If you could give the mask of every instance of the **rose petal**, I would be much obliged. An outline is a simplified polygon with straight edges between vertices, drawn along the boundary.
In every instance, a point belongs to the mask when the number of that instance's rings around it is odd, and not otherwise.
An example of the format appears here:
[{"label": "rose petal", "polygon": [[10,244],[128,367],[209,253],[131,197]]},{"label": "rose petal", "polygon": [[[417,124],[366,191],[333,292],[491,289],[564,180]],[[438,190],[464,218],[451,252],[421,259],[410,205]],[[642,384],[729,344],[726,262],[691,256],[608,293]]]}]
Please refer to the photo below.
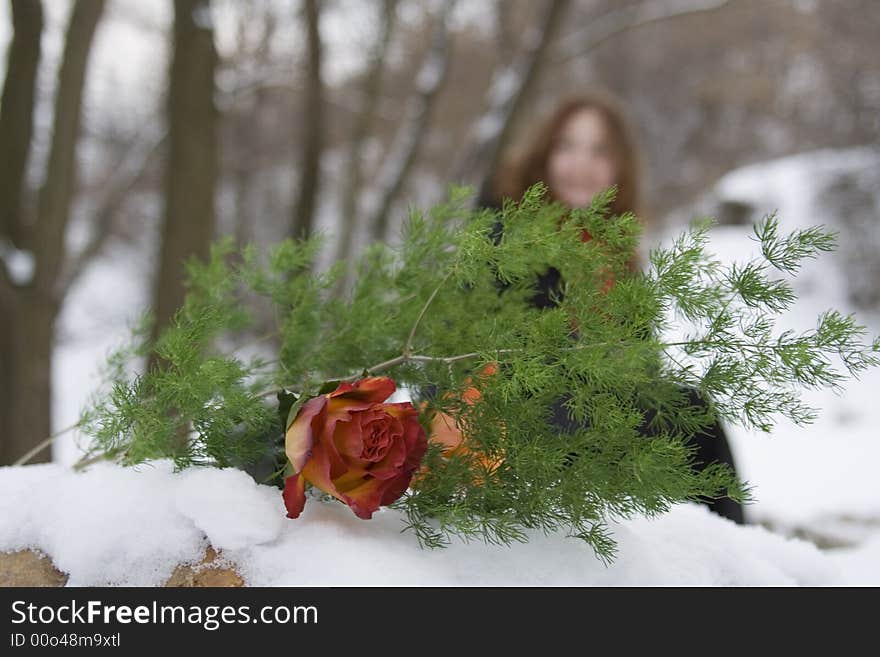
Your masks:
[{"label": "rose petal", "polygon": [[325,423],[327,400],[323,395],[307,401],[300,410],[294,420],[287,429],[285,436],[285,452],[293,468],[295,474],[301,472],[316,441],[316,437]]},{"label": "rose petal", "polygon": [[347,421],[340,420],[336,422],[332,436],[332,440],[335,448],[340,457],[351,459],[357,459],[362,451],[363,447],[361,421],[357,414],[352,414]]},{"label": "rose petal", "polygon": [[317,444],[313,449],[312,457],[308,460],[303,469],[302,473],[307,481],[321,490],[335,497],[341,501],[345,501],[337,489],[331,476],[331,467],[328,452],[322,444]]},{"label": "rose petal", "polygon": [[287,517],[293,519],[298,518],[304,508],[305,500],[305,480],[302,475],[298,474],[285,478],[285,486],[282,495],[287,511]]},{"label": "rose petal", "polygon": [[[389,470],[393,476],[406,472],[412,473],[419,468],[427,450],[428,441],[424,430],[418,422],[412,420],[405,425],[406,434],[398,442],[400,446],[400,451],[395,453],[395,459],[399,454],[403,454],[403,460],[394,467]],[[382,478],[388,478],[384,472],[380,474],[371,469],[370,473]]]},{"label": "rose petal", "polygon": [[329,401],[328,410],[329,416],[343,421],[347,421],[351,419],[352,414],[366,411],[375,405],[373,402],[353,400],[338,397],[332,398],[327,397]]},{"label": "rose petal", "polygon": [[407,453],[406,460],[403,466],[403,470],[414,470],[419,467],[428,447],[428,440],[424,429],[419,422],[412,422],[407,425],[407,431],[405,437],[407,445]]},{"label": "rose petal", "polygon": [[333,480],[334,487],[342,496],[362,484],[370,476],[367,470],[361,468],[357,468],[351,470],[342,476]]},{"label": "rose petal", "polygon": [[368,377],[357,381],[353,384],[346,382],[340,383],[336,390],[327,395],[332,398],[341,398],[363,402],[376,403],[382,403],[396,391],[396,383],[388,377]]},{"label": "rose petal", "polygon": [[372,513],[376,511],[380,505],[383,498],[385,489],[388,485],[385,481],[372,478],[365,480],[363,484],[351,490],[344,495],[344,500],[350,507],[357,517],[364,519],[371,519]]},{"label": "rose petal", "polygon": [[396,438],[382,461],[370,468],[370,473],[375,477],[383,479],[389,479],[393,478],[399,474],[405,463],[407,458],[407,444],[403,435]]},{"label": "rose petal", "polygon": [[419,414],[418,410],[411,404],[413,403],[406,401],[408,402],[385,403],[380,405],[383,411],[397,418],[403,419],[411,417],[417,419]]},{"label": "rose petal", "polygon": [[336,416],[328,415],[325,421],[325,425],[317,438],[315,447],[320,446],[323,451],[322,458],[326,460],[328,465],[328,477],[334,479],[342,475],[349,470],[353,463],[357,464],[357,459],[347,457],[337,449],[335,438],[336,432],[352,421],[351,419],[343,420]]},{"label": "rose petal", "polygon": [[386,414],[380,410],[372,408],[358,412],[346,413],[348,420],[337,422],[333,436],[335,447],[339,454],[350,459],[359,459],[364,447],[363,440],[363,427],[370,422],[382,418]]},{"label": "rose petal", "polygon": [[384,506],[392,503],[402,496],[406,492],[412,478],[413,472],[409,471],[402,474],[388,484],[384,490],[380,505]]},{"label": "rose petal", "polygon": [[360,456],[361,460],[378,464],[387,462],[389,452],[393,450],[394,445],[403,435],[403,425],[398,419],[386,413],[382,412],[374,421],[363,424],[363,441],[364,451]]}]

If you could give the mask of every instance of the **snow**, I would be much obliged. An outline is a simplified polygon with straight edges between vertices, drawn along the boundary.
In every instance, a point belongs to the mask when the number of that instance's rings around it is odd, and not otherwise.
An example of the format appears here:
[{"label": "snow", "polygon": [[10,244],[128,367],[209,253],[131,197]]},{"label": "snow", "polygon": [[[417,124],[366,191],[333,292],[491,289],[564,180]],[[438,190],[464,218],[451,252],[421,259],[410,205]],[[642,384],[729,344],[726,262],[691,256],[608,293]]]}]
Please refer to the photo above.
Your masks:
[{"label": "snow", "polygon": [[5,266],[9,277],[14,285],[22,286],[26,285],[32,281],[35,271],[35,260],[32,252],[15,248],[11,243],[4,239],[0,239],[0,266]]},{"label": "snow", "polygon": [[181,474],[178,479],[174,499],[176,508],[179,513],[192,519],[196,527],[209,536],[214,547],[223,550],[235,550],[274,539],[280,531],[284,516],[277,511],[277,490],[267,486],[259,486],[243,471],[232,469],[219,471],[212,469],[192,469]]},{"label": "snow", "polygon": [[194,24],[200,29],[207,30],[214,28],[213,19],[209,4],[205,3],[197,6],[191,13]]},{"label": "snow", "polygon": [[473,129],[473,133],[478,143],[489,142],[500,134],[504,123],[504,114],[510,101],[521,84],[521,76],[512,65],[504,69],[494,78],[487,94],[488,104],[488,109],[476,122]]},{"label": "snow", "polygon": [[493,108],[501,107],[507,105],[516,92],[522,85],[521,77],[513,66],[503,69],[493,80],[487,96],[489,106]]},{"label": "snow", "polygon": [[487,143],[496,137],[501,131],[503,127],[503,117],[496,111],[492,111],[482,116],[475,124],[473,130],[476,140],[480,143]]},{"label": "snow", "polygon": [[843,567],[844,584],[848,586],[880,586],[880,539],[880,532],[870,540],[858,547],[833,551],[828,553],[830,562],[834,565]]},{"label": "snow", "polygon": [[781,537],[757,526],[740,527],[698,505],[680,505],[656,519],[639,518],[612,523],[611,529],[619,547],[615,562],[606,568],[586,545],[561,533],[529,532],[529,543],[499,546],[455,540],[447,549],[422,549],[412,534],[404,531],[401,513],[382,508],[371,521],[360,520],[341,504],[310,499],[300,519],[287,520],[279,489],[255,483],[248,474],[232,469],[194,469],[173,474],[170,462],[161,461],[129,469],[101,463],[80,474],[57,464],[1,468],[0,473],[0,552],[32,548],[50,555],[57,567],[70,575],[68,586],[109,585],[162,585],[180,562],[198,562],[210,542],[251,586],[403,585],[412,586],[598,585],[603,586],[664,585],[832,585],[860,579],[853,567],[871,562],[870,551],[830,557],[808,542]]},{"label": "snow", "polygon": [[420,94],[425,95],[433,92],[442,80],[446,66],[446,60],[444,52],[434,52],[424,64],[417,74],[415,86]]},{"label": "snow", "polygon": [[167,579],[173,570],[173,562],[191,560],[203,554],[203,538],[193,522],[180,521],[185,517],[175,510],[170,475],[160,470],[147,474],[115,467],[97,469],[89,475],[75,476],[71,470],[55,465],[40,465],[17,468],[4,468],[0,477],[0,549],[7,551],[36,547],[52,557],[56,567],[70,575],[69,584],[73,586],[118,584],[155,585]]}]

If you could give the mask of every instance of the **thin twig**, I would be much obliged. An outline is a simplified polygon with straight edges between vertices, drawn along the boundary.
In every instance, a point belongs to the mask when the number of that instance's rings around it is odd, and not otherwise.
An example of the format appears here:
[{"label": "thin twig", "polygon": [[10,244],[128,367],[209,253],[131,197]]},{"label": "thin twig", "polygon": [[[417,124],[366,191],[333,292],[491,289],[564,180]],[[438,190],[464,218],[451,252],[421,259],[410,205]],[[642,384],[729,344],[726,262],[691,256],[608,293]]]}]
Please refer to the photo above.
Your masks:
[{"label": "thin twig", "polygon": [[81,423],[79,420],[78,422],[54,433],[41,442],[16,461],[13,465],[18,466],[24,465],[43,450],[51,445],[55,439],[79,427]]},{"label": "thin twig", "polygon": [[444,277],[433,291],[423,306],[412,327],[407,339],[403,352],[406,355],[410,354],[412,349],[412,344],[418,327],[427,310],[442,287],[448,280],[452,274],[451,268],[450,270]]},{"label": "thin twig", "polygon": [[79,471],[95,463],[105,460],[111,460],[116,455],[111,455],[105,452],[89,457],[85,456],[75,463],[72,467],[72,470]]},{"label": "thin twig", "polygon": [[[357,380],[363,373],[374,374],[406,362],[442,363],[451,364],[464,360],[481,356],[487,353],[499,354],[522,353],[526,348],[497,349],[489,352],[471,352],[448,356],[433,356],[413,354],[403,354],[364,369],[360,373],[342,377],[331,377],[326,380],[347,382]],[[770,344],[764,345],[739,341],[729,342],[723,342],[704,340],[696,340],[680,342],[658,343],[658,348],[671,358],[670,354],[665,350],[671,347],[681,347],[701,344],[711,347],[726,347],[731,346],[739,348],[756,350],[765,347],[775,351],[782,351],[782,346]],[[576,351],[584,349],[606,347],[623,347],[632,343],[622,342],[596,342],[588,344],[579,345],[563,349],[562,351]],[[278,391],[272,390],[261,394],[261,396],[268,396]]]}]

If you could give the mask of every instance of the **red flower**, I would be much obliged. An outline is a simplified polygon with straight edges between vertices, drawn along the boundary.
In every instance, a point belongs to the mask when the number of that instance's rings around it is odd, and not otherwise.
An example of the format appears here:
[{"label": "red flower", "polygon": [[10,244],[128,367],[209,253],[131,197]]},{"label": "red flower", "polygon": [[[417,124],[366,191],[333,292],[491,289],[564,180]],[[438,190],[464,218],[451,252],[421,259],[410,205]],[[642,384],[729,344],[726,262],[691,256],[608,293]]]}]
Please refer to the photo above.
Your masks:
[{"label": "red flower", "polygon": [[418,468],[427,449],[427,437],[418,420],[418,411],[409,403],[383,403],[396,389],[395,381],[386,377],[369,377],[351,384],[343,382],[333,392],[310,399],[302,407],[286,430],[286,454],[293,468],[293,475],[286,479],[283,497],[290,518],[297,518],[304,507],[306,482],[335,497],[349,506],[358,517],[369,520],[379,506],[387,505],[398,499],[408,488],[414,471]]}]

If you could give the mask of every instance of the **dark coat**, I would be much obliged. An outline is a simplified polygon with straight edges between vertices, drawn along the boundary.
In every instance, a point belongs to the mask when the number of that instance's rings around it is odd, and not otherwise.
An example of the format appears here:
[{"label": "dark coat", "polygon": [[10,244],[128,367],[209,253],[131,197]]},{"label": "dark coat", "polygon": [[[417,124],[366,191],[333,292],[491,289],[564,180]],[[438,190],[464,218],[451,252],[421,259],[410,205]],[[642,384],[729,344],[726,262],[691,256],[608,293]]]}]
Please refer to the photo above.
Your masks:
[{"label": "dark coat", "polygon": [[[694,466],[697,471],[701,471],[708,465],[715,462],[726,464],[736,473],[735,465],[727,436],[722,425],[716,420],[708,430],[691,436],[691,441],[696,447]],[[556,306],[562,297],[562,275],[556,268],[548,265],[547,271],[537,276],[535,283],[535,293],[530,302],[535,308],[542,309]],[[744,514],[742,505],[726,497],[713,500],[707,499],[703,501],[711,510],[739,524],[744,524]],[[561,433],[570,433],[582,427],[568,416],[564,398],[556,400],[552,406],[552,424],[558,428]],[[494,199],[482,194],[477,202],[477,209],[491,209],[500,210],[500,204]],[[639,431],[648,438],[655,434],[650,427],[651,410],[646,409],[645,420]],[[688,389],[687,393],[692,405],[704,407],[708,404],[694,389]],[[502,239],[503,229],[501,222],[497,222],[493,230],[492,237],[496,245]],[[500,290],[504,290],[504,285],[499,280],[498,285]]]}]

